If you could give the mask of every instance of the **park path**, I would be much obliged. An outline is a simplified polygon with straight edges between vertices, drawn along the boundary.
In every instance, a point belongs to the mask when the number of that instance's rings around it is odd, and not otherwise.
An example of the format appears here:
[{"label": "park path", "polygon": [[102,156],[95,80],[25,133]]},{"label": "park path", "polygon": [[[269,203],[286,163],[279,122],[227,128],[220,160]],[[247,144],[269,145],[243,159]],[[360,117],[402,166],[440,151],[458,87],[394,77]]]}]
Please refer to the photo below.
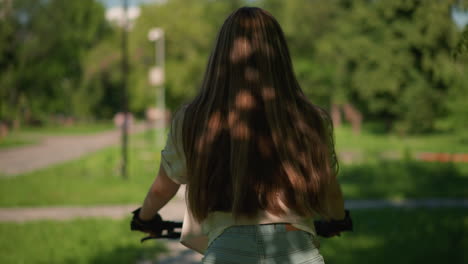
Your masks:
[{"label": "park path", "polygon": [[[0,208],[0,222],[23,222],[39,220],[70,220],[80,218],[85,218],[102,217],[114,219],[122,219],[130,216],[130,212],[141,205],[136,204],[129,205],[119,205],[99,206],[85,207],[75,206],[37,207]],[[345,207],[351,210],[390,208],[464,208],[468,209],[468,199],[418,199],[386,200],[382,199],[376,200],[349,200],[345,201]],[[176,197],[171,201],[160,212],[164,219],[178,220],[182,221],[185,208],[185,201]]]},{"label": "park path", "polygon": [[[4,149],[0,149],[0,176],[9,177],[47,167],[56,164],[75,159],[108,146],[118,143],[121,135],[121,131],[115,128],[114,130],[86,135],[62,135],[46,136],[37,144]],[[136,133],[145,130],[145,125],[141,123],[133,126],[130,133]]]}]

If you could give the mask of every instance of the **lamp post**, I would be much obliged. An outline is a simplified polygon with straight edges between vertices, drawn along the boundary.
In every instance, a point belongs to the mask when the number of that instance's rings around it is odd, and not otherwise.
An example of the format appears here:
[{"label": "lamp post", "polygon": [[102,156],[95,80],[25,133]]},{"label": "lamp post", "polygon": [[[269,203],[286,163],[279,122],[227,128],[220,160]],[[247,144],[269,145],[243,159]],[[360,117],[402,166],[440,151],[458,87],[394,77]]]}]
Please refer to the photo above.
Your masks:
[{"label": "lamp post", "polygon": [[121,45],[122,59],[121,63],[122,77],[122,108],[124,115],[124,121],[122,127],[122,156],[121,173],[124,179],[128,178],[127,170],[128,156],[128,127],[129,123],[128,116],[128,79],[128,47],[127,43],[128,39],[128,20],[127,16],[128,4],[128,0],[123,0],[123,19],[122,40]]},{"label": "lamp post", "polygon": [[[158,87],[156,95],[156,106],[160,117],[156,120],[156,127],[164,131],[165,129],[165,93],[164,86],[165,74],[164,63],[165,59],[164,32],[161,28],[152,28],[148,33],[148,38],[150,41],[155,42],[155,54],[156,62],[155,66],[151,68],[149,74],[150,84]],[[164,139],[164,132],[158,133],[158,129],[156,129],[157,142],[162,146]]]}]

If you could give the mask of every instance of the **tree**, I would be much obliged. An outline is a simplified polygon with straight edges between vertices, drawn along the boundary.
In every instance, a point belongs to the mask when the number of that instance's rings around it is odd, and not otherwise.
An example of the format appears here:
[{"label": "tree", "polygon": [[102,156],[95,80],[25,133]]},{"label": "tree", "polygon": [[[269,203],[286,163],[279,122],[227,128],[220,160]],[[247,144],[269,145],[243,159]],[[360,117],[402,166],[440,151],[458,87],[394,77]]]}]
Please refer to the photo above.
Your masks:
[{"label": "tree", "polygon": [[334,87],[333,72],[333,65],[325,64],[326,60],[321,54],[320,39],[334,31],[334,21],[342,9],[337,1],[306,0],[291,0],[287,1],[273,0],[264,0],[257,3],[271,13],[279,22],[284,30],[291,53],[292,58],[295,71],[302,88],[312,102],[316,103],[324,107],[330,107],[332,101],[331,97],[334,93],[330,90]]},{"label": "tree", "polygon": [[2,90],[0,99],[2,103],[0,114],[0,119],[6,120],[18,119],[22,112],[27,111],[36,119],[44,119],[51,114],[73,114],[74,110],[72,102],[80,83],[83,71],[81,62],[88,49],[97,43],[106,34],[107,28],[104,16],[104,6],[93,0],[71,1],[52,0],[48,1],[18,0],[13,2],[10,10],[2,22],[1,39],[6,38],[10,40],[0,47],[0,62],[1,68],[0,83]]},{"label": "tree", "polygon": [[[296,74],[303,89],[311,101],[324,107],[345,107],[355,113],[355,120],[372,120],[383,124],[389,129],[403,133],[417,133],[443,129],[459,129],[467,116],[465,108],[468,59],[463,50],[466,46],[467,28],[463,36],[455,26],[450,15],[452,6],[456,1],[388,0],[287,0],[236,0],[224,1],[202,0],[173,0],[160,4],[147,4],[142,6],[142,12],[129,35],[130,74],[129,79],[129,110],[140,115],[156,101],[156,90],[148,83],[148,71],[154,62],[154,46],[147,38],[148,31],[155,26],[164,29],[166,41],[166,91],[167,105],[173,110],[195,94],[202,80],[205,68],[218,31],[227,15],[242,5],[256,5],[264,8],[275,16],[282,26],[290,48]],[[38,118],[57,113],[108,118],[120,109],[120,29],[108,25],[104,18],[104,8],[94,0],[72,1],[50,0],[44,1],[17,0],[4,2],[11,3],[11,8],[3,8],[0,17],[0,119],[12,120],[28,111]],[[457,47],[461,54],[454,59],[453,54]]]},{"label": "tree", "polygon": [[[342,12],[336,21],[335,30],[322,39],[320,44],[321,50],[329,64],[334,64],[336,94],[340,96],[339,100],[350,101],[357,105],[368,117],[385,121],[388,127],[403,132],[425,132],[434,130],[438,119],[444,116],[446,111],[445,100],[449,91],[463,78],[454,68],[458,66],[453,62],[450,55],[459,34],[450,16],[451,3],[447,1],[420,1],[416,0],[406,1],[401,0],[393,1],[386,0],[374,1],[352,1],[347,12]],[[459,67],[466,67],[460,63]]]}]

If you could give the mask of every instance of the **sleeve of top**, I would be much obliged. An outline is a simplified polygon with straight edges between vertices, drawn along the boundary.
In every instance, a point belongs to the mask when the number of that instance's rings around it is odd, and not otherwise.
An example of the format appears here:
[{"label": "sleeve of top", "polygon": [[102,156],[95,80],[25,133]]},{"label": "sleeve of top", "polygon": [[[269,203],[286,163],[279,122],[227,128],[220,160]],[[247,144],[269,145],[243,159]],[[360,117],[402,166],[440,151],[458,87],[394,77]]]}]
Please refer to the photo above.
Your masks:
[{"label": "sleeve of top", "polygon": [[184,112],[183,109],[176,113],[173,119],[168,135],[166,144],[164,148],[161,152],[161,163],[166,173],[170,179],[179,184],[187,184],[186,175],[186,162],[182,142],[182,128]]}]

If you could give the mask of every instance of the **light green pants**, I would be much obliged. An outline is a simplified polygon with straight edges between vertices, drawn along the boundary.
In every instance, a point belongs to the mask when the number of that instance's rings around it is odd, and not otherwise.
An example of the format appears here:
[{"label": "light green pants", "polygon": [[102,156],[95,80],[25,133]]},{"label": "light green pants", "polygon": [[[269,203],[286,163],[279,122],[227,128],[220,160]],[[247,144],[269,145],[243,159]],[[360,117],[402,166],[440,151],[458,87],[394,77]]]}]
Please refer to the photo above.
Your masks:
[{"label": "light green pants", "polygon": [[305,264],[324,264],[323,258],[313,243],[312,235],[304,231],[287,231],[284,224],[269,224],[267,225],[234,226],[227,229],[217,238],[211,244],[207,250],[203,259],[202,263],[210,264],[214,263],[219,264]]}]

